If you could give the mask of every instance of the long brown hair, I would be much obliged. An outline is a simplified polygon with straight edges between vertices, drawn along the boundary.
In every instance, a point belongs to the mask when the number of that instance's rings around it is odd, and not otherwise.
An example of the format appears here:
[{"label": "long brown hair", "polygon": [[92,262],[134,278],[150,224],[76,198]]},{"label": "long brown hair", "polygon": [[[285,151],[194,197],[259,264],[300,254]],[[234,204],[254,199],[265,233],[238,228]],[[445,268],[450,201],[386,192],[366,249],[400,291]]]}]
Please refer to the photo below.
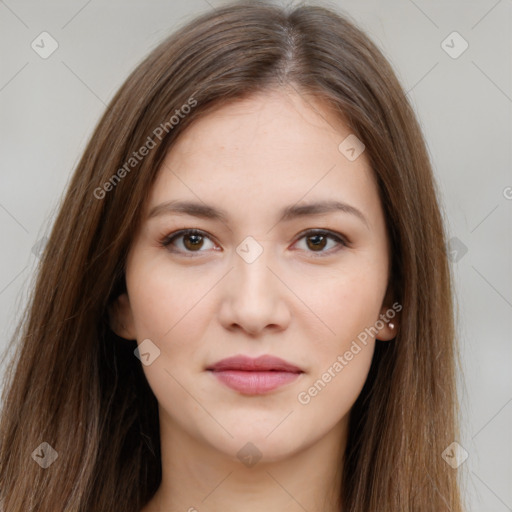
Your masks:
[{"label": "long brown hair", "polygon": [[[201,15],[166,39],[135,69],[112,100],[94,132],[69,184],[39,266],[37,282],[15,341],[19,349],[11,365],[6,366],[0,433],[0,502],[4,511],[112,511],[139,512],[154,494],[162,480],[157,402],[133,353],[137,342],[119,339],[109,327],[108,307],[124,289],[124,263],[149,191],[165,155],[183,130],[210,109],[254,93],[289,84],[302,94],[323,98],[363,143],[378,184],[392,249],[391,281],[395,300],[403,305],[398,335],[393,342],[378,342],[368,379],[352,410],[340,491],[340,509],[352,512],[458,512],[462,510],[456,472],[442,459],[442,451],[457,438],[456,359],[450,268],[447,262],[444,230],[431,165],[415,115],[389,63],[375,45],[353,23],[332,10],[318,6],[283,8],[270,4],[237,2]],[[44,441],[58,453],[58,459],[46,470],[34,462],[33,450],[49,450]],[[149,149],[143,158],[133,156],[144,146]]]}]

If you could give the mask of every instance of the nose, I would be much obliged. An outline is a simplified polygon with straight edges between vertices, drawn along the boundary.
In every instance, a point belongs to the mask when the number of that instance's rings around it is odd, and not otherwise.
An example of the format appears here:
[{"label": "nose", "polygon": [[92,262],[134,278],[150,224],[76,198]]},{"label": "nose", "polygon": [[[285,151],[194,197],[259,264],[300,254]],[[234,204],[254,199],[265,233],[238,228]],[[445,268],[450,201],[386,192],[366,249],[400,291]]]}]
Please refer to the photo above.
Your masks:
[{"label": "nose", "polygon": [[234,255],[234,267],[224,281],[223,297],[219,315],[220,322],[227,329],[231,331],[241,330],[252,336],[257,336],[269,331],[280,332],[288,327],[291,318],[286,285],[276,276],[280,273],[275,270],[276,265],[268,255],[269,251],[265,250],[256,260],[249,263],[237,254]]}]

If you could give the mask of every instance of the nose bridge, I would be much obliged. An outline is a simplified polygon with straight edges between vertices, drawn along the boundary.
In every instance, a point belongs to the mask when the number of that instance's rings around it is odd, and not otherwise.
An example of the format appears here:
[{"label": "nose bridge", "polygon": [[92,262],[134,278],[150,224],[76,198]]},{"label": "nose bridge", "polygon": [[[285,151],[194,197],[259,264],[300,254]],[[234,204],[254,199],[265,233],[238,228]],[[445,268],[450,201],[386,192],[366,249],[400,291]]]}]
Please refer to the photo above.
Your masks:
[{"label": "nose bridge", "polygon": [[276,266],[271,249],[251,237],[247,237],[236,249],[236,254],[233,255],[233,267],[227,287],[221,316],[226,328],[235,324],[249,332],[255,333],[270,325],[283,328],[289,320],[289,313],[284,302],[279,281],[270,269]]},{"label": "nose bridge", "polygon": [[273,268],[270,248],[252,237],[248,237],[237,246],[234,266],[233,279],[236,280],[236,288],[240,291],[242,295],[239,299],[246,297],[254,299],[270,299],[272,294],[274,293],[272,279],[275,279],[268,267]]}]

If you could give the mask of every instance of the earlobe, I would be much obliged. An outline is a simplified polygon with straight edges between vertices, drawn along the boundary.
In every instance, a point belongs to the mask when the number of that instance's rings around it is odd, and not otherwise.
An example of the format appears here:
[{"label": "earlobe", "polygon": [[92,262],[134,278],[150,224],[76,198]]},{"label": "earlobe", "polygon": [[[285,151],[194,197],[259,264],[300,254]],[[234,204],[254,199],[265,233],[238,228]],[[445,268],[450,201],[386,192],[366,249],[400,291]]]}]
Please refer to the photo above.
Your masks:
[{"label": "earlobe", "polygon": [[390,341],[396,338],[400,322],[400,312],[402,308],[397,301],[395,303],[396,291],[394,284],[394,280],[389,279],[385,295],[381,304],[381,310],[379,315],[379,319],[376,323],[376,326],[379,331],[375,338],[382,341]]},{"label": "earlobe", "polygon": [[390,341],[394,339],[396,337],[397,333],[397,329],[396,322],[390,321],[388,322],[387,322],[385,326],[381,329],[376,337],[378,340],[385,341]]},{"label": "earlobe", "polygon": [[132,310],[127,293],[120,294],[111,305],[108,310],[110,327],[113,332],[120,337],[130,340],[136,339]]},{"label": "earlobe", "polygon": [[391,319],[389,316],[389,310],[395,311],[390,308],[383,307],[379,316],[379,321],[376,322],[376,326],[378,327],[379,331],[377,335],[376,334],[376,339],[383,341],[388,341],[393,340],[396,336],[398,332],[398,319],[396,313]]}]

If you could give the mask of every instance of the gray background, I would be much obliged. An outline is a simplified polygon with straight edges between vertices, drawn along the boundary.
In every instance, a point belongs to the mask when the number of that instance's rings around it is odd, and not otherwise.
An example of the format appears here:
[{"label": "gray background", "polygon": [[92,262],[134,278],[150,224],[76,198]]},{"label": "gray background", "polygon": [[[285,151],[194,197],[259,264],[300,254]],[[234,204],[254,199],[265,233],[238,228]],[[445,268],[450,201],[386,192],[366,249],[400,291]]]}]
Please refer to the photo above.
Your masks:
[{"label": "gray background", "polygon": [[[395,68],[421,120],[438,180],[450,238],[459,314],[458,321],[463,371],[460,376],[463,413],[463,433],[458,442],[470,455],[462,465],[464,492],[471,511],[499,512],[512,511],[512,350],[510,342],[512,327],[512,209],[511,134],[512,129],[511,44],[512,0],[438,1],[417,0],[359,1],[337,1],[330,3],[354,19],[382,49]],[[0,142],[1,146],[0,231],[2,246],[0,265],[0,350],[6,350],[32,281],[37,260],[37,249],[50,227],[58,201],[94,127],[111,97],[137,63],[171,30],[197,14],[221,5],[222,1],[130,1],[70,0],[66,1],[0,0]],[[44,60],[30,45],[45,30],[58,42],[58,49]],[[465,53],[453,58],[463,47],[463,41],[449,34],[456,30],[469,45]]]}]

